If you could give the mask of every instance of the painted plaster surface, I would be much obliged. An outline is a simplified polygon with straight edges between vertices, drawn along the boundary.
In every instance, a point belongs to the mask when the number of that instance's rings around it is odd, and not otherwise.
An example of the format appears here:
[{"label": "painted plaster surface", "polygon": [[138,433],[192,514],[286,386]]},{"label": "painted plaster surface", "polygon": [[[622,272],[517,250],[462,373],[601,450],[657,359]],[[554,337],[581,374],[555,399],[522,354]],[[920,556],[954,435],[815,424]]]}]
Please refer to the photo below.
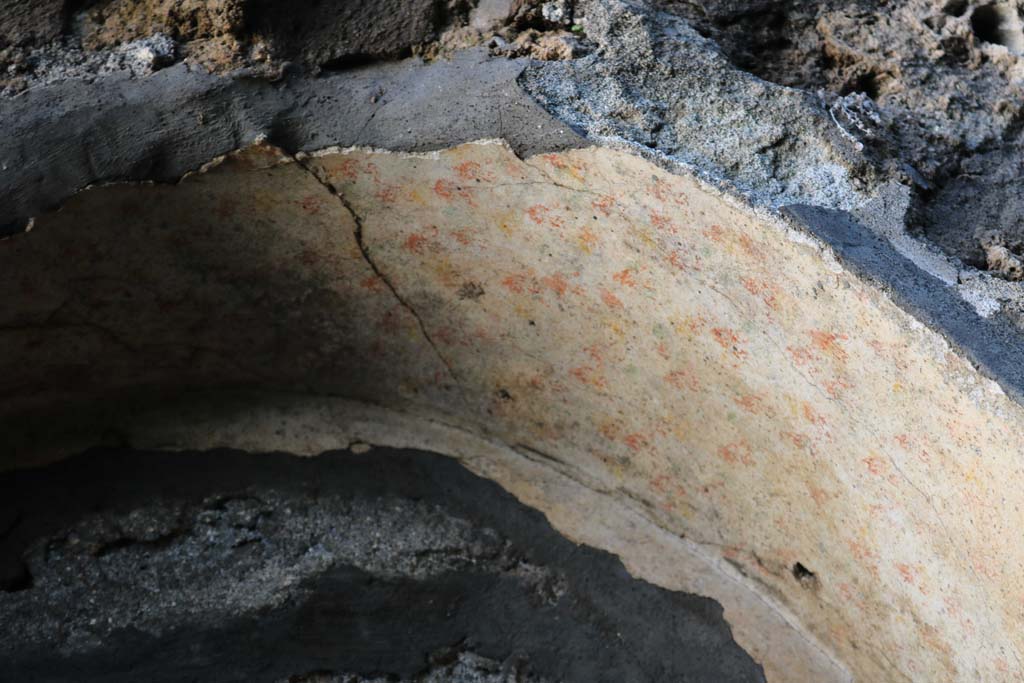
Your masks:
[{"label": "painted plaster surface", "polygon": [[[505,438],[574,464],[656,507],[666,525],[721,550],[795,605],[811,629],[835,645],[864,680],[1009,680],[1019,675],[1021,550],[1015,539],[1022,498],[1015,444],[1021,443],[1020,411],[921,327],[816,252],[700,190],[692,182],[667,176],[630,156],[588,151],[536,158],[523,165],[497,145],[456,150],[433,160],[353,154],[322,158],[316,165],[363,216],[367,244],[417,311],[438,310],[427,327],[474,397],[492,396],[482,420]],[[816,573],[811,587],[794,582],[790,569],[798,562]],[[395,203],[380,200],[390,185],[404,188]],[[459,296],[472,287],[480,297]]]},{"label": "painted plaster surface", "polygon": [[[0,308],[0,359],[0,393],[12,435],[24,416],[58,400],[79,408],[97,397],[200,388],[253,388],[345,396],[435,417],[554,466],[596,490],[638,506],[663,529],[716,553],[787,610],[862,681],[1008,681],[1024,679],[1019,653],[1024,646],[1024,549],[1018,541],[1024,485],[1017,444],[1024,442],[1024,412],[930,331],[840,265],[811,238],[624,152],[590,149],[519,159],[502,144],[482,142],[424,156],[343,149],[295,160],[261,147],[227,159],[172,186],[115,186],[87,191],[36,223],[33,231],[0,243],[0,286],[26,295]],[[36,449],[40,434],[19,435],[10,461]]]}]

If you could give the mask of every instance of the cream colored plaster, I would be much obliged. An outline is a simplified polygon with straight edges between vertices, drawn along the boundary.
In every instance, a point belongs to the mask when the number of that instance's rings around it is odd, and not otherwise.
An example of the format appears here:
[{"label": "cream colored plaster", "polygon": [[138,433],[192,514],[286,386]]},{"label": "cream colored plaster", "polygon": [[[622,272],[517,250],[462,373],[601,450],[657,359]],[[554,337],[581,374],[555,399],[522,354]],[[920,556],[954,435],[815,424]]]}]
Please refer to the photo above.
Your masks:
[{"label": "cream colored plaster", "polygon": [[[25,293],[0,313],[3,413],[17,415],[173,390],[243,388],[350,397],[439,421],[510,449],[539,463],[651,520],[668,535],[657,548],[682,547],[720,570],[713,581],[740,575],[829,650],[861,681],[1022,681],[1019,653],[1024,646],[1024,545],[1018,540],[1024,491],[1019,445],[1024,442],[1024,412],[934,333],[891,302],[884,293],[848,272],[814,239],[729,200],[690,177],[673,175],[624,152],[594,148],[519,160],[503,145],[488,142],[422,156],[350,149],[292,161],[263,146],[226,159],[174,186],[115,186],[83,192],[54,215],[39,217],[32,232],[0,244],[0,287]],[[667,585],[695,585],[695,571],[680,568],[683,580],[639,545],[617,545],[625,519],[566,507],[559,489],[529,488],[530,476],[512,476],[481,454],[473,464],[546,512],[565,534],[617,551],[632,571]],[[29,461],[45,439],[12,435],[8,464]],[[304,439],[327,448],[340,443],[327,422]],[[814,581],[794,578],[796,562],[814,572]],[[263,450],[267,441],[249,439],[231,444]],[[587,524],[617,529],[604,536]],[[787,680],[778,663],[772,679]]]}]

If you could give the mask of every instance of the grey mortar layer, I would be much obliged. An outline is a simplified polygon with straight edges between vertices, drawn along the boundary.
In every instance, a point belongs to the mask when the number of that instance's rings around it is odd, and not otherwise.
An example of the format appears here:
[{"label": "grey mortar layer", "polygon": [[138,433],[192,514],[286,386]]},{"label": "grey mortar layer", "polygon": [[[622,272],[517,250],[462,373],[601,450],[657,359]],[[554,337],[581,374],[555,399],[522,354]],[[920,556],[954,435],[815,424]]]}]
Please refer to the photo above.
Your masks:
[{"label": "grey mortar layer", "polygon": [[[800,225],[843,254],[865,259],[860,269],[914,315],[926,321],[1019,400],[1024,396],[1024,354],[1015,320],[1005,312],[1021,297],[1020,287],[966,267],[907,235],[904,228],[910,180],[870,163],[859,136],[871,127],[871,114],[846,97],[833,107],[811,93],[768,83],[732,66],[716,47],[679,18],[637,1],[606,0],[577,3],[577,15],[593,48],[588,57],[568,62],[545,63],[493,58],[480,47],[428,64],[415,59],[371,65],[314,77],[292,68],[277,83],[242,72],[218,77],[180,62],[145,78],[113,75],[87,83],[70,79],[0,100],[0,118],[9,134],[0,139],[0,236],[28,229],[31,217],[59,206],[67,197],[90,184],[112,181],[173,181],[217,156],[264,137],[291,152],[357,145],[400,151],[430,151],[477,139],[503,138],[522,156],[591,145],[622,147],[671,169],[687,169],[755,205],[777,210],[799,205]],[[860,238],[855,250],[844,241],[855,229]]]},{"label": "grey mortar layer", "polygon": [[374,65],[315,78],[294,70],[276,83],[239,73],[224,78],[180,63],[140,80],[123,76],[87,82],[73,80],[34,89],[13,98],[0,99],[0,117],[6,134],[0,138],[0,235],[21,232],[31,217],[54,208],[75,192],[91,184],[113,181],[174,181],[217,156],[250,144],[261,137],[292,152],[311,151],[331,146],[363,146],[402,151],[430,151],[478,139],[503,138],[522,156],[586,145],[571,128],[546,114],[515,82],[527,62],[490,58],[483,48],[461,52],[454,59],[428,65],[417,59]]},{"label": "grey mortar layer", "polygon": [[585,132],[589,139],[638,153],[670,170],[682,167],[756,206],[777,209],[792,203],[848,211],[893,245],[896,251],[950,286],[984,318],[1003,310],[1021,326],[1024,321],[1024,288],[966,265],[906,231],[913,207],[913,187],[924,180],[886,146],[883,121],[874,102],[858,92],[843,97],[773,84],[735,67],[717,44],[701,35],[679,15],[659,9],[659,3],[634,0],[586,0],[578,5],[590,41],[598,47],[587,56],[571,61],[530,66],[520,79],[525,89],[562,120]]}]

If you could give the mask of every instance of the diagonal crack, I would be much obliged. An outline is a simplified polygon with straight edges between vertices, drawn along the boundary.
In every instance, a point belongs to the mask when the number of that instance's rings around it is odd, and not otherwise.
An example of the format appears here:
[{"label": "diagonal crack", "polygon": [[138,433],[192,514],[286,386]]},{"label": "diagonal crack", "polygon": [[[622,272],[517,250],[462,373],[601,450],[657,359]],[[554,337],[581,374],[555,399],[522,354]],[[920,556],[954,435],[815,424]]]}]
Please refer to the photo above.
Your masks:
[{"label": "diagonal crack", "polygon": [[548,182],[538,181],[523,184],[549,184],[567,191],[596,197],[600,198],[604,196],[602,193],[582,187],[574,187],[560,182],[555,179],[548,170],[541,166],[539,162],[533,161],[533,157],[522,159],[524,164],[543,175]]},{"label": "diagonal crack", "polygon": [[393,283],[373,259],[364,238],[364,223],[361,216],[341,192],[330,183],[322,179],[316,171],[305,163],[304,159],[292,154],[292,159],[319,184],[340,202],[343,207],[351,217],[355,225],[354,236],[361,255],[368,266],[377,278],[385,285],[399,305],[407,311],[414,319],[423,337],[443,366],[452,380],[462,393],[462,385],[452,365],[441,352],[428,330],[422,318],[410,303],[399,292]]}]

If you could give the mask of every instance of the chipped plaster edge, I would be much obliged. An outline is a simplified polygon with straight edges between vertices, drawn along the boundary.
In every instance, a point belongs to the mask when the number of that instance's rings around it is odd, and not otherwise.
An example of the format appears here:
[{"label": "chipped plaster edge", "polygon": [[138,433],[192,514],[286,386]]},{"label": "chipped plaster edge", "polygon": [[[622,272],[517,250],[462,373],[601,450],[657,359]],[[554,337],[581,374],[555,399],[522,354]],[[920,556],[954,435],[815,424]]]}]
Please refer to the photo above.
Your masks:
[{"label": "chipped plaster edge", "polygon": [[783,661],[787,653],[806,658],[805,666],[816,675],[818,683],[853,683],[853,676],[828,647],[804,627],[786,606],[728,563],[715,548],[676,535],[652,520],[641,505],[576,477],[546,459],[534,457],[436,415],[398,410],[338,397],[262,393],[229,399],[239,409],[226,411],[219,399],[212,399],[210,411],[190,405],[181,419],[172,419],[163,409],[125,426],[135,448],[165,451],[206,450],[229,448],[253,452],[281,451],[310,458],[328,451],[346,449],[362,452],[368,446],[424,450],[455,458],[474,473],[497,482],[521,502],[542,512],[555,529],[572,541],[605,550],[619,558],[631,575],[667,589],[704,595],[721,603],[736,641],[764,666],[769,682],[784,683],[793,663]]},{"label": "chipped plaster edge", "polygon": [[[867,274],[842,253],[842,245],[808,221],[796,219],[785,207],[770,207],[741,192],[726,179],[709,175],[694,165],[618,137],[605,137],[595,140],[598,144],[586,149],[606,149],[641,159],[674,175],[689,178],[699,190],[777,231],[788,241],[808,248],[818,256],[827,270],[836,275],[847,273],[878,292],[887,302],[903,312],[920,330],[930,332],[927,343],[936,358],[952,351],[965,359],[990,388],[987,393],[1008,398],[1024,407],[1024,381],[1020,388],[972,351],[968,344],[957,339],[936,315],[923,317],[919,306],[911,305],[898,277],[880,278]],[[452,149],[473,146],[498,146],[535,168],[532,163],[552,153],[543,151],[528,155],[518,155],[508,140],[502,138],[486,137],[467,141],[451,147],[418,152],[394,150],[369,145],[329,146],[312,151],[291,153],[260,135],[250,144],[217,156],[170,182],[122,180],[94,183],[77,191],[52,212],[59,212],[83,192],[100,187],[138,185],[145,186],[162,185],[175,186],[216,168],[248,149],[260,147],[274,155],[271,166],[294,163],[305,172],[304,161],[339,154],[363,153],[393,155],[403,159],[436,160]],[[983,316],[982,310],[1000,306],[978,292],[979,288],[963,283],[953,283],[916,257],[917,249],[900,248],[900,243],[909,241],[931,253],[931,247],[900,230],[894,237],[864,226],[855,216],[844,210],[832,210],[877,238],[891,253],[882,257],[902,258],[953,296],[970,306],[982,324],[997,323],[992,319],[995,309]],[[30,230],[5,237],[12,240],[29,235]],[[1024,337],[1016,327],[1009,332]],[[559,154],[572,154],[576,150],[567,150]],[[34,227],[36,220],[34,216],[29,222]]]}]

